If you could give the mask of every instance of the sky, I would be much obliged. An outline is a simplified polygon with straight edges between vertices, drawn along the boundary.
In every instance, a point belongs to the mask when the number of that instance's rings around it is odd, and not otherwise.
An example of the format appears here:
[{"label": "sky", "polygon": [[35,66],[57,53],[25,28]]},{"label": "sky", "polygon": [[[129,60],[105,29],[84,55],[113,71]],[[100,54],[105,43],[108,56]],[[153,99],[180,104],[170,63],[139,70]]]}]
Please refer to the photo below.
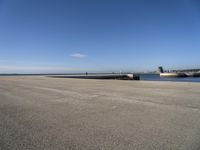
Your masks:
[{"label": "sky", "polygon": [[95,0],[0,0],[0,73],[61,73],[86,72],[96,72],[129,71],[137,72],[157,70],[157,66],[162,66],[167,69],[200,68],[200,0]]}]

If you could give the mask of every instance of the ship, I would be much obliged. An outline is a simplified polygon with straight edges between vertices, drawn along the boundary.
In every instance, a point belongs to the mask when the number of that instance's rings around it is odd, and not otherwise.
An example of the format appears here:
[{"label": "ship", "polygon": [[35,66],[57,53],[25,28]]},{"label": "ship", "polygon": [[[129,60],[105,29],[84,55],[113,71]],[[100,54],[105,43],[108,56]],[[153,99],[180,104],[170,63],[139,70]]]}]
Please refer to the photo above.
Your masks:
[{"label": "ship", "polygon": [[161,65],[160,67],[159,65],[158,70],[160,74],[160,77],[169,78],[184,77],[200,77],[200,69],[190,69],[178,70],[164,71],[163,67]]}]

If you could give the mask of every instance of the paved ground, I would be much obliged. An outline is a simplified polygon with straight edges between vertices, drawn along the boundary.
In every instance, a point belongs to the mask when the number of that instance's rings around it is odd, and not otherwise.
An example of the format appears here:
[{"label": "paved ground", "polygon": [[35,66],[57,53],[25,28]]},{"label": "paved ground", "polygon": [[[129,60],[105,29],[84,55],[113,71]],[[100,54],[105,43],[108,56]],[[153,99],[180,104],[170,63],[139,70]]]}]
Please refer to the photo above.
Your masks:
[{"label": "paved ground", "polygon": [[136,149],[147,150],[154,150],[158,149],[163,150],[168,149],[179,150],[195,150],[200,149],[200,83],[183,83],[161,82],[135,81],[101,80],[68,79],[40,77],[0,77],[0,150],[7,150],[74,150],[78,149],[91,150],[96,150],[100,149],[105,150],[109,149],[120,150]]}]

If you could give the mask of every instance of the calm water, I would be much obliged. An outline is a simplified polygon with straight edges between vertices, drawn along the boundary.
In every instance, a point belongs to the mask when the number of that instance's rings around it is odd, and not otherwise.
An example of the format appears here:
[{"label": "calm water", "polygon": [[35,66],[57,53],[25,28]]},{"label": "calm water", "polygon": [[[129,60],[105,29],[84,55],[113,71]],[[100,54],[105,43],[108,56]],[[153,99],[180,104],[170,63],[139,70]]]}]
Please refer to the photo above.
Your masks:
[{"label": "calm water", "polygon": [[167,81],[182,82],[200,82],[200,77],[189,77],[175,78],[160,78],[160,75],[158,74],[140,74],[140,78],[141,80],[154,81]]}]

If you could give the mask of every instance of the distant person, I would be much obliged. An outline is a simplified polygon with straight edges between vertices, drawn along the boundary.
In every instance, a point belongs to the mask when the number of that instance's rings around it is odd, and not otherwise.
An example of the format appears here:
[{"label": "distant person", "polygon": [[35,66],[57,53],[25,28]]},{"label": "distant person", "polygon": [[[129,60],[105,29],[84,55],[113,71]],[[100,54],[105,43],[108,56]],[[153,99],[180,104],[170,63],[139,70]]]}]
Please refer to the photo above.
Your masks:
[{"label": "distant person", "polygon": [[88,72],[86,72],[86,77],[88,74]]}]

